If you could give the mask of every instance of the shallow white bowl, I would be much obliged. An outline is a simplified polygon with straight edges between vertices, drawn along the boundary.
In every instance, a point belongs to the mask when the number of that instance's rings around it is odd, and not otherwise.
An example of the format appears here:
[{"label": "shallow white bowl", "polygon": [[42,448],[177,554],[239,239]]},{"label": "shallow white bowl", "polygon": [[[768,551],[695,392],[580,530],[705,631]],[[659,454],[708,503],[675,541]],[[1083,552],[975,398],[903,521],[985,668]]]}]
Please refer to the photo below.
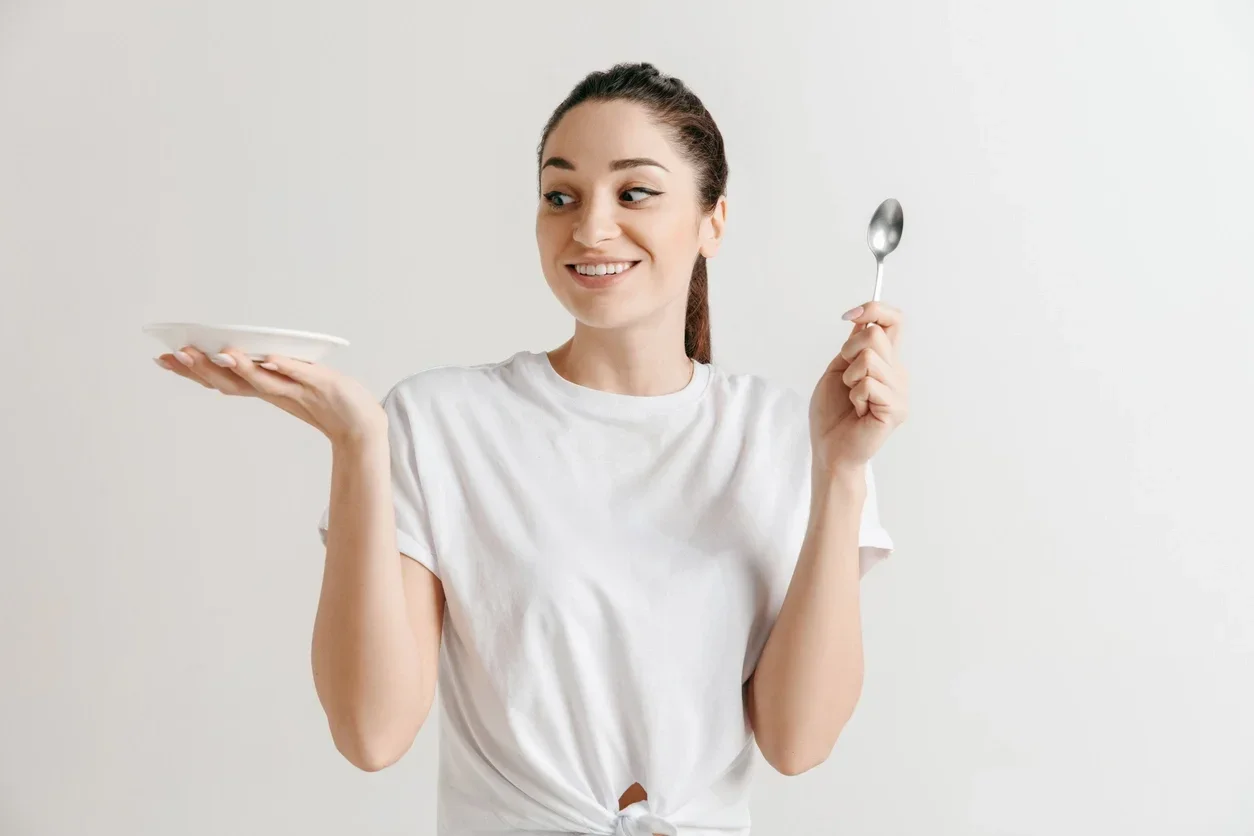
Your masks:
[{"label": "shallow white bowl", "polygon": [[350,345],[348,340],[331,335],[277,328],[230,325],[211,325],[195,323],[155,323],[144,326],[143,331],[159,340],[171,353],[190,345],[211,356],[231,347],[257,361],[268,355],[279,355],[310,362],[318,361],[334,348]]}]

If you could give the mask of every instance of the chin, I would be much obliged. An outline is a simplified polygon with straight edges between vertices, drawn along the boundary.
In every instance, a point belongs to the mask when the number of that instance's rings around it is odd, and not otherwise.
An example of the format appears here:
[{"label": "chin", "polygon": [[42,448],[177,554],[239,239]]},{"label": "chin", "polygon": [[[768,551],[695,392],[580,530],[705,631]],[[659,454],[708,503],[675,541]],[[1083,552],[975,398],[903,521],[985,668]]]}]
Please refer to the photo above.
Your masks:
[{"label": "chin", "polygon": [[602,330],[613,330],[627,326],[643,318],[646,313],[635,310],[637,306],[626,300],[611,300],[603,298],[597,299],[564,299],[564,307],[581,325]]},{"label": "chin", "polygon": [[653,299],[636,294],[606,293],[589,293],[578,288],[568,288],[558,295],[563,306],[581,325],[602,330],[612,330],[624,327],[645,319],[658,307]]},{"label": "chin", "polygon": [[[589,277],[576,274],[574,270],[562,265],[546,277],[551,289],[564,307],[577,321],[588,327],[606,330],[618,329],[648,320],[668,305],[669,295],[653,280],[656,275],[646,271],[645,264],[636,264],[633,268],[614,276]],[[676,298],[681,297],[686,306],[686,285],[677,288]]]}]

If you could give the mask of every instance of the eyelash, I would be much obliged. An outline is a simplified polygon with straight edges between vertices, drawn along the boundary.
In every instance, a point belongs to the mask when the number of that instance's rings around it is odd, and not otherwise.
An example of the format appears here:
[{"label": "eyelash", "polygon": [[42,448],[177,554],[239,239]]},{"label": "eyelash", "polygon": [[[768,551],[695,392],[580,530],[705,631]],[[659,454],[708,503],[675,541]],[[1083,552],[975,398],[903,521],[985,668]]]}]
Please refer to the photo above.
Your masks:
[{"label": "eyelash", "polygon": [[[554,198],[561,197],[570,197],[557,189],[544,194],[543,197],[550,207],[556,209],[567,209],[570,204],[557,204]],[[629,203],[642,203],[647,197],[660,196],[662,192],[643,187],[635,187],[630,189],[625,190],[620,194],[625,195],[634,192],[640,192],[645,194],[646,198],[638,200],[626,201]]]}]

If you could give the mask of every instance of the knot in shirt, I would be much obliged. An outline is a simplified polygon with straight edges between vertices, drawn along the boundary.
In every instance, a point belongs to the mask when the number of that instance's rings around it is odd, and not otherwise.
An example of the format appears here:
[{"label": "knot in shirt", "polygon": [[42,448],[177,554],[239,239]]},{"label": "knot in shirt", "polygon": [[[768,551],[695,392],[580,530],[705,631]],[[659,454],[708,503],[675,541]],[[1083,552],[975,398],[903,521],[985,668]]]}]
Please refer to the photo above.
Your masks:
[{"label": "knot in shirt", "polygon": [[617,813],[613,836],[667,836],[677,836],[677,829],[664,819],[649,812],[646,807],[646,802],[635,802]]}]

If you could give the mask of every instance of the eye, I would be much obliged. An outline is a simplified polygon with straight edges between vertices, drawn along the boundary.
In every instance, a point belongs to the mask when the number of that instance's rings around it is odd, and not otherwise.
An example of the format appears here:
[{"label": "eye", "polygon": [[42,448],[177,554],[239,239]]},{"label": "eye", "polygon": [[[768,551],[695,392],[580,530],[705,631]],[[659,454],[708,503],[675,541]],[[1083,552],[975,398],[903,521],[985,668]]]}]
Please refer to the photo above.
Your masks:
[{"label": "eye", "polygon": [[544,194],[543,197],[549,204],[557,208],[562,208],[574,201],[571,196],[559,191],[551,191]]},{"label": "eye", "polygon": [[[638,203],[652,196],[656,196],[662,193],[643,187],[637,187],[628,190],[623,193],[621,199],[629,203]],[[630,197],[633,195],[640,195],[636,197]]]}]

